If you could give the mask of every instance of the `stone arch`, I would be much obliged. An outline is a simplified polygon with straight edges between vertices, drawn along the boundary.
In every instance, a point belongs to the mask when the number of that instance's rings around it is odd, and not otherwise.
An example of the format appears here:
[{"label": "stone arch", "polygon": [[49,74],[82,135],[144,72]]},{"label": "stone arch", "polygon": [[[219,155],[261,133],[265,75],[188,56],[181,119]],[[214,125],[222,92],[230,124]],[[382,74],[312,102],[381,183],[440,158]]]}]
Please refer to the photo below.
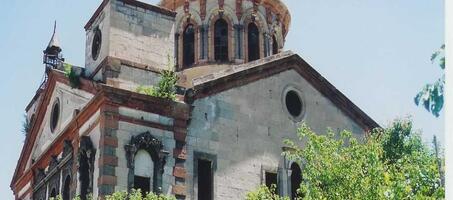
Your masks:
[{"label": "stone arch", "polygon": [[146,151],[150,156],[153,163],[152,186],[152,192],[158,193],[158,194],[162,193],[162,177],[164,170],[165,161],[167,154],[163,149],[163,145],[161,141],[152,136],[150,132],[146,132],[140,134],[136,136],[132,136],[129,144],[124,146],[126,152],[127,164],[129,169],[128,178],[128,190],[134,189],[135,164],[135,158],[137,154],[140,150]]},{"label": "stone arch", "polygon": [[200,25],[203,23],[200,16],[199,12],[193,9],[194,8],[189,8],[189,13],[185,13],[184,11],[178,12],[177,16],[176,17],[176,24],[177,32],[181,34],[185,27],[185,26],[187,23],[187,19],[189,16],[190,13],[190,21],[193,23],[197,23],[195,24]]},{"label": "stone arch", "polygon": [[[240,22],[235,12],[235,9],[231,8],[228,4],[225,4],[223,8],[223,17],[228,17],[232,25],[237,24],[241,23]],[[217,17],[218,17],[220,9],[218,6],[214,6],[207,9],[208,10],[207,15],[204,22],[206,24],[212,24],[212,20]]]},{"label": "stone arch", "polygon": [[184,65],[184,32],[186,29],[188,25],[192,24],[194,29],[194,60],[193,65],[196,65],[198,62],[199,54],[199,50],[200,26],[201,20],[196,20],[196,16],[195,18],[191,16],[189,17],[187,14],[186,17],[181,19],[178,26],[178,30],[179,30],[177,35],[178,39],[177,45],[178,51],[177,49],[178,54],[177,57],[179,62],[177,62],[178,64],[178,70],[182,70],[185,66]]},{"label": "stone arch", "polygon": [[234,23],[233,18],[229,17],[229,16],[224,14],[222,15],[218,14],[220,15],[211,15],[209,22],[209,29],[208,33],[209,37],[208,46],[208,59],[212,62],[216,62],[215,57],[214,35],[215,27],[215,23],[220,19],[224,19],[228,26],[228,60],[229,62],[233,61],[234,57],[234,37],[233,39],[234,33],[233,27]]},{"label": "stone arch", "polygon": [[[259,44],[260,58],[264,58],[266,54],[267,47],[269,43],[269,38],[265,38],[269,35],[268,33],[269,31],[266,19],[259,11],[256,14],[256,15],[255,19],[252,19],[253,8],[249,8],[243,14],[240,22],[244,25],[244,36],[243,49],[248,49],[249,43],[247,35],[248,36],[249,35],[248,31],[248,27],[250,23],[254,23],[259,30]],[[246,61],[249,61],[249,55],[248,51],[245,51],[245,57]]]}]

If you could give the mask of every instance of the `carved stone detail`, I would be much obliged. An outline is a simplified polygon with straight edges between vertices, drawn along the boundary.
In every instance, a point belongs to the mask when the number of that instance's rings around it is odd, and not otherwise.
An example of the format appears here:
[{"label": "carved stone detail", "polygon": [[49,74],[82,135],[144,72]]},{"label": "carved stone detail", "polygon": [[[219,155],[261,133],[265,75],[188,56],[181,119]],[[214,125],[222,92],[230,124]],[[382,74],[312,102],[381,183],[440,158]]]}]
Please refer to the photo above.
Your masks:
[{"label": "carved stone detail", "polygon": [[164,167],[167,154],[163,150],[163,145],[161,141],[152,136],[148,131],[137,136],[132,136],[131,140],[128,144],[124,146],[126,153],[127,165],[129,169],[128,180],[128,189],[131,190],[134,186],[134,171],[135,167],[134,164],[136,152],[140,150],[146,150],[150,155],[152,159],[154,164],[153,177],[153,192],[158,193],[162,193],[162,175],[164,171]]}]

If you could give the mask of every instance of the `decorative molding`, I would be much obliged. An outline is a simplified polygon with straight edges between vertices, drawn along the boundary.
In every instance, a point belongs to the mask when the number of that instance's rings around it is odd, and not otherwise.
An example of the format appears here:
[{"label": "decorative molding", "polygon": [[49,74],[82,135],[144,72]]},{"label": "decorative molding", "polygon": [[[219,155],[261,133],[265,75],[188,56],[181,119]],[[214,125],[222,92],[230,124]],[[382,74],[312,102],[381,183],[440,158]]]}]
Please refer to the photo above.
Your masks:
[{"label": "decorative molding", "polygon": [[136,153],[140,150],[144,150],[148,152],[152,159],[154,165],[153,176],[153,192],[160,194],[162,193],[162,176],[164,172],[164,167],[168,153],[163,150],[163,145],[161,141],[152,136],[150,132],[145,132],[136,136],[132,136],[129,144],[124,146],[126,152],[127,166],[129,168],[128,179],[128,190],[131,190],[134,186],[134,173],[135,167],[134,165]]}]

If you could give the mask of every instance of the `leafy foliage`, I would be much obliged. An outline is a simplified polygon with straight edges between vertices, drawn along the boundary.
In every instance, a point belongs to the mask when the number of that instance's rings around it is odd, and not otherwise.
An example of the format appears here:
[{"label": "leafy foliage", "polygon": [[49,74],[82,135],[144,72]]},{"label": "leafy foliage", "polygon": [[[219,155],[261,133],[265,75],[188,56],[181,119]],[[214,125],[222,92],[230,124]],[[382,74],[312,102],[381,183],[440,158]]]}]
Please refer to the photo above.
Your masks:
[{"label": "leafy foliage", "polygon": [[[139,190],[132,190],[131,193],[123,192],[116,192],[111,195],[106,196],[105,199],[108,200],[176,200],[176,198],[175,197],[162,195],[157,195],[153,193],[147,193],[146,195],[142,195],[141,191]],[[62,200],[61,194],[55,198],[50,198],[50,200]],[[73,200],[79,200],[81,199],[78,195],[77,197],[73,198]],[[89,200],[93,199],[90,195],[88,198]]]},{"label": "leafy foliage", "polygon": [[178,81],[178,77],[174,71],[170,69],[171,63],[170,58],[168,60],[169,66],[168,65],[169,70],[163,70],[161,73],[161,78],[157,85],[157,87],[151,86],[140,86],[135,90],[139,93],[148,95],[156,97],[164,98],[174,100],[176,99],[176,82]]},{"label": "leafy foliage", "polygon": [[28,119],[27,115],[24,114],[24,121],[22,123],[22,133],[26,136],[27,136],[29,132],[31,127],[31,123],[30,119]]},{"label": "leafy foliage", "polygon": [[176,198],[171,196],[158,195],[153,193],[147,193],[146,195],[142,195],[141,191],[139,190],[131,190],[133,191],[129,194],[126,192],[115,192],[114,194],[107,196],[106,195],[106,200],[127,200],[125,199],[132,200],[176,200]]},{"label": "leafy foliage", "polygon": [[[414,99],[416,105],[419,106],[421,103],[427,111],[432,113],[434,116],[439,117],[439,114],[443,107],[444,101],[444,95],[445,75],[442,75],[442,77],[432,84],[427,84],[423,87],[422,91],[419,92]],[[440,49],[432,54],[431,59],[433,63],[437,61],[441,69],[444,70],[445,68],[445,54],[444,56],[445,45],[442,45]]]},{"label": "leafy foliage", "polygon": [[63,66],[64,66],[64,70],[65,76],[69,78],[69,81],[72,88],[79,88],[80,86],[80,76],[77,74],[73,68],[73,66],[67,63],[64,63]]},{"label": "leafy foliage", "polygon": [[389,128],[375,130],[373,134],[365,138],[357,139],[353,137],[351,132],[345,131],[336,134],[330,129],[325,135],[319,135],[304,124],[298,130],[299,139],[306,144],[303,148],[293,141],[285,140],[284,142],[291,150],[283,153],[284,155],[304,166],[303,175],[303,181],[299,190],[300,199],[442,199],[444,194],[444,189],[440,184],[440,177],[433,152],[423,145],[418,134],[412,131],[412,125],[410,121],[397,120]]},{"label": "leafy foliage", "polygon": [[249,192],[246,197],[246,200],[289,200],[289,198],[287,197],[281,197],[275,193],[276,187],[275,185],[272,185],[271,188],[266,187],[268,186],[262,185],[255,191]]}]

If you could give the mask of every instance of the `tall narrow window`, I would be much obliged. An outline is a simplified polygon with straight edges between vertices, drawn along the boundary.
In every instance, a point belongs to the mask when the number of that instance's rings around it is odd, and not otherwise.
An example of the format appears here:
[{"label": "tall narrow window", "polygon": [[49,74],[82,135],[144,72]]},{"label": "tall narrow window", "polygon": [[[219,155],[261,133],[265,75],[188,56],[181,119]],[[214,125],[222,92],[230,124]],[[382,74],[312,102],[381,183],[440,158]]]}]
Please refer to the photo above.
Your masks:
[{"label": "tall narrow window", "polygon": [[198,159],[198,171],[197,169],[198,175],[198,200],[212,200],[213,198],[213,177],[212,162],[207,160]]},{"label": "tall narrow window", "polygon": [[145,194],[151,191],[153,172],[154,168],[152,159],[149,153],[145,150],[139,150],[136,155],[135,157],[134,166],[135,166],[134,173],[134,189],[140,189],[143,194]]},{"label": "tall narrow window", "polygon": [[65,178],[64,182],[62,194],[62,199],[65,200],[70,200],[70,187],[71,179],[69,175]]},{"label": "tall narrow window", "polygon": [[194,64],[195,60],[195,33],[194,26],[191,24],[189,24],[184,31],[183,38],[183,59],[184,67],[189,67]]},{"label": "tall narrow window", "polygon": [[291,166],[291,197],[292,199],[296,199],[297,195],[297,189],[299,188],[302,181],[301,169],[300,168],[297,163],[293,163]]},{"label": "tall narrow window", "polygon": [[271,38],[273,38],[273,46],[272,44],[273,50],[273,54],[277,54],[278,52],[278,45],[275,35]]},{"label": "tall narrow window", "polygon": [[259,59],[260,55],[259,44],[259,31],[257,27],[254,23],[250,23],[248,26],[248,55],[249,61],[253,61]]},{"label": "tall narrow window", "polygon": [[89,159],[87,155],[83,152],[80,156],[79,170],[80,176],[80,183],[81,187],[80,192],[80,196],[82,200],[86,200],[89,192],[90,178],[89,163]]},{"label": "tall narrow window", "polygon": [[227,62],[228,60],[228,24],[224,19],[220,19],[218,20],[217,20],[214,26],[214,45],[215,49],[214,50],[215,56],[215,60],[219,62]]}]

